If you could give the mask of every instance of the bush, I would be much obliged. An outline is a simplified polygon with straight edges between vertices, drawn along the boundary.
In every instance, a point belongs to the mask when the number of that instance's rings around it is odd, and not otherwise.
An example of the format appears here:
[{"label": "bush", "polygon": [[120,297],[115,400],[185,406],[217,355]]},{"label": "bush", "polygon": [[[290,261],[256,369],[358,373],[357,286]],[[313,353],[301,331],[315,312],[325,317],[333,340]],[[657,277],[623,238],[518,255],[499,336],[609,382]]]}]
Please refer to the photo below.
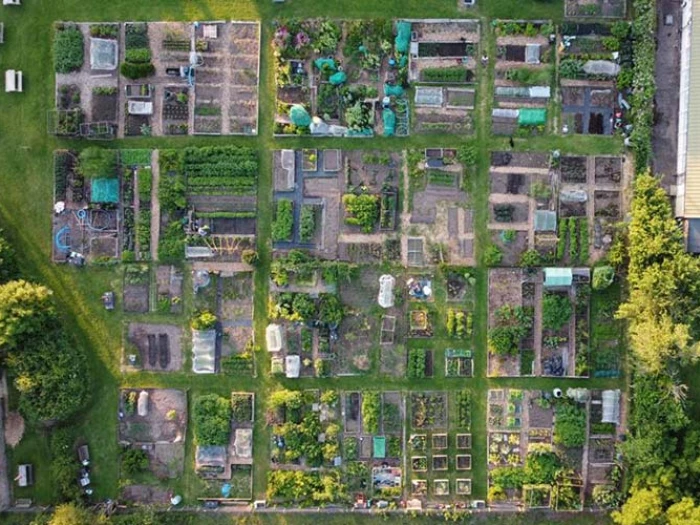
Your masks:
[{"label": "bush", "polygon": [[276,204],[276,211],[274,220],[272,226],[272,235],[273,241],[288,241],[292,240],[293,232],[294,218],[293,201],[286,199],[279,199]]},{"label": "bush", "polygon": [[503,258],[503,254],[499,248],[495,244],[490,244],[486,249],[484,253],[484,263],[487,267],[491,267],[496,266],[500,264]]},{"label": "bush", "polygon": [[216,394],[208,394],[196,398],[194,402],[193,415],[194,432],[197,444],[201,446],[214,445],[228,445],[230,436],[232,411],[231,403],[228,399]]},{"label": "bush", "polygon": [[346,224],[360,226],[363,233],[372,233],[379,216],[379,196],[365,194],[361,195],[347,194],[343,196],[343,202],[347,216],[345,220]]},{"label": "bush", "polygon": [[78,467],[79,463],[75,460],[74,455],[75,436],[72,432],[72,428],[60,428],[52,430],[49,440],[49,445],[51,456],[51,464],[50,469],[52,482],[56,489],[58,494],[59,501],[75,500],[79,495],[79,490],[76,480],[78,473]]},{"label": "bush", "polygon": [[542,321],[544,329],[557,331],[570,321],[573,312],[573,308],[569,297],[565,295],[555,294],[547,294],[543,297],[542,306]]},{"label": "bush", "polygon": [[98,24],[90,26],[90,33],[92,37],[103,38],[117,38],[119,34],[119,25],[115,24]]},{"label": "bush", "polygon": [[146,48],[136,48],[134,49],[127,49],[125,53],[125,61],[136,64],[143,64],[150,63],[151,59],[151,54],[150,49]]},{"label": "bush", "polygon": [[69,27],[55,32],[54,39],[53,48],[55,71],[58,73],[69,73],[73,71],[78,70],[82,67],[84,60],[84,42],[82,32],[77,28]]},{"label": "bush", "polygon": [[448,83],[457,83],[466,82],[467,78],[467,69],[459,66],[453,66],[455,67],[439,68],[426,68],[421,71],[421,80],[425,82]]},{"label": "bush", "polygon": [[155,73],[155,66],[151,63],[139,63],[123,62],[120,68],[121,74],[125,77],[133,80],[148,77]]},{"label": "bush", "polygon": [[145,201],[151,201],[152,181],[152,174],[151,169],[145,168],[138,171],[138,188],[139,196],[140,200]]},{"label": "bush", "polygon": [[556,413],[553,439],[554,443],[566,447],[578,447],[584,444],[586,436],[586,415],[585,410],[581,408],[573,401],[566,400],[559,403],[556,408]]},{"label": "bush", "polygon": [[521,340],[528,335],[533,322],[533,313],[531,308],[521,307],[514,307],[506,305],[500,308],[496,312],[496,326],[489,331],[489,337],[488,341],[489,351],[497,355],[515,355],[518,353]]},{"label": "bush", "polygon": [[524,267],[528,268],[540,266],[542,263],[542,258],[539,252],[535,249],[530,249],[521,254],[520,265]]},{"label": "bush", "polygon": [[609,287],[613,282],[615,276],[615,272],[613,266],[600,266],[593,269],[592,286],[594,290],[603,290]]},{"label": "bush", "polygon": [[207,330],[213,329],[216,325],[217,319],[216,315],[208,311],[203,311],[196,314],[193,318],[191,322],[191,328],[196,331]]},{"label": "bush", "polygon": [[84,149],[80,154],[78,164],[76,171],[87,178],[112,178],[117,177],[117,154],[116,150],[105,149],[94,147]]},{"label": "bush", "polygon": [[141,472],[147,469],[149,465],[149,458],[147,452],[139,448],[128,448],[121,454],[121,462],[122,468],[126,474],[131,475]]},{"label": "bush", "polygon": [[308,205],[303,205],[301,211],[301,216],[300,235],[302,241],[311,241],[314,237],[316,229],[314,206]]}]

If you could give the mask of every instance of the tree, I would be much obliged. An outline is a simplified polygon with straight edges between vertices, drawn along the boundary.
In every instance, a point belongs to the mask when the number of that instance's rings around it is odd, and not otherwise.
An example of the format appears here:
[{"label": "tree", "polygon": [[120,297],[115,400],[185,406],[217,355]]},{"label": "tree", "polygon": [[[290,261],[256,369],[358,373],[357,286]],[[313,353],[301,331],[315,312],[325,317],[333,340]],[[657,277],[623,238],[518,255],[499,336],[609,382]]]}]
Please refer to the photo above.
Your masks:
[{"label": "tree", "polygon": [[0,349],[6,352],[20,346],[36,335],[44,333],[55,326],[56,316],[51,290],[43,286],[30,283],[23,280],[9,282],[0,286]]},{"label": "tree", "polygon": [[58,506],[49,522],[49,525],[94,525],[106,523],[106,519],[100,516],[95,515],[74,503],[67,503]]},{"label": "tree", "polygon": [[659,487],[650,489],[633,489],[630,497],[622,507],[620,511],[613,512],[611,516],[616,524],[621,525],[654,525],[662,523],[662,499]]},{"label": "tree", "polygon": [[17,265],[16,256],[14,250],[7,240],[2,235],[2,230],[0,230],[0,284],[5,283],[13,279],[17,278],[19,273]]},{"label": "tree", "polygon": [[685,497],[680,501],[670,506],[667,510],[667,519],[668,525],[684,525],[700,523],[700,507],[696,506],[694,500],[688,497]]}]

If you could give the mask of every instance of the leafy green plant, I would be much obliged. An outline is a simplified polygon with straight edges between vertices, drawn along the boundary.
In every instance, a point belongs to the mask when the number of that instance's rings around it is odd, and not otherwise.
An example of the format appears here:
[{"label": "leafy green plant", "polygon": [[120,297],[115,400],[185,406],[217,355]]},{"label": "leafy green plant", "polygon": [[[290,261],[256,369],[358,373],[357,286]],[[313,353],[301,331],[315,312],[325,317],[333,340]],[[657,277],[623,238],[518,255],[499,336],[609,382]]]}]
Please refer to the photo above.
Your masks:
[{"label": "leafy green plant", "polygon": [[569,400],[563,400],[557,404],[555,411],[556,415],[554,429],[554,435],[553,439],[554,443],[566,447],[576,447],[581,446],[585,443],[586,433],[586,411],[573,401]]},{"label": "leafy green plant", "polygon": [[456,392],[457,410],[457,423],[459,428],[468,429],[471,427],[472,401],[472,392],[467,389]]},{"label": "leafy green plant", "polygon": [[139,63],[123,62],[120,67],[121,76],[134,80],[151,76],[155,73],[155,66],[151,63]]},{"label": "leafy green plant", "polygon": [[207,394],[195,398],[193,406],[193,413],[192,417],[195,437],[197,444],[201,446],[214,445],[228,445],[231,429],[231,425],[232,409],[230,401],[226,398],[215,394]]},{"label": "leafy green plant", "polygon": [[379,429],[379,419],[381,407],[380,403],[381,403],[379,392],[367,391],[362,393],[362,407],[361,407],[364,431],[370,434],[376,434]]},{"label": "leafy green plant", "polygon": [[53,46],[54,65],[56,73],[68,73],[78,70],[82,67],[84,60],[84,41],[82,33],[77,27],[65,27],[55,31]]},{"label": "leafy green plant", "polygon": [[217,317],[212,313],[208,311],[203,311],[198,313],[192,318],[191,325],[192,330],[208,330],[213,329],[217,321]]},{"label": "leafy green plant", "polygon": [[542,302],[542,322],[544,330],[550,330],[557,331],[570,321],[573,311],[572,303],[567,295],[548,293],[544,295]]},{"label": "leafy green plant", "polygon": [[126,448],[121,455],[121,464],[122,468],[127,475],[132,475],[147,469],[149,465],[149,458],[147,452],[139,448]]},{"label": "leafy green plant", "polygon": [[292,239],[293,231],[294,214],[293,207],[293,201],[286,199],[281,199],[276,202],[276,211],[274,220],[272,226],[272,235],[273,241],[288,241]]},{"label": "leafy green plant", "polygon": [[487,267],[491,267],[496,266],[501,263],[503,258],[503,254],[499,247],[494,244],[490,244],[486,249],[484,253],[484,263]]},{"label": "leafy green plant", "polygon": [[498,355],[514,355],[518,353],[520,342],[523,338],[527,336],[532,325],[533,317],[533,313],[532,308],[518,306],[514,307],[509,305],[504,305],[496,311],[496,321],[495,325],[489,332],[489,338],[488,342],[490,351]]},{"label": "leafy green plant", "polygon": [[370,233],[372,232],[379,217],[379,197],[375,195],[363,194],[364,195],[346,194],[342,199],[347,215],[345,221],[347,224],[360,226],[364,233]]},{"label": "leafy green plant", "polygon": [[80,155],[77,170],[80,174],[87,178],[112,178],[117,177],[117,154],[116,150],[112,150],[94,147],[90,147],[83,150]]},{"label": "leafy green plant", "polygon": [[314,237],[316,229],[315,212],[314,206],[310,205],[302,205],[300,221],[300,236],[302,241],[311,241]]},{"label": "leafy green plant", "polygon": [[425,349],[413,349],[409,349],[407,374],[408,378],[424,378],[426,373],[426,361],[427,353]]},{"label": "leafy green plant", "polygon": [[135,64],[143,64],[150,63],[151,59],[151,54],[150,49],[146,48],[136,48],[134,49],[127,49],[125,52],[125,61]]},{"label": "leafy green plant", "polygon": [[572,217],[568,218],[569,248],[569,258],[572,265],[578,259],[579,249],[578,251],[577,234],[577,223],[576,218]]}]

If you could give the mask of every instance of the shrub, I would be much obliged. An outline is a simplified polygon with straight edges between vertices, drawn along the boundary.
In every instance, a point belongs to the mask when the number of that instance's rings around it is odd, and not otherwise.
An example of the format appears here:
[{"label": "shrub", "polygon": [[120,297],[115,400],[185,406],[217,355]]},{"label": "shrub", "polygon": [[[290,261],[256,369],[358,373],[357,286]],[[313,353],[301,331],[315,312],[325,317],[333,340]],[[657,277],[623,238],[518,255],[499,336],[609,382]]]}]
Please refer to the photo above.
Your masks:
[{"label": "shrub", "polygon": [[139,63],[123,62],[120,68],[121,74],[125,77],[132,80],[147,77],[153,75],[155,72],[155,66],[151,63]]},{"label": "shrub", "polygon": [[288,241],[292,239],[294,222],[293,209],[293,201],[286,199],[279,199],[276,204],[276,212],[272,227],[272,235],[273,241]]},{"label": "shrub", "polygon": [[301,216],[300,235],[302,241],[308,241],[312,240],[315,234],[316,227],[315,220],[315,214],[314,207],[310,205],[303,205],[301,211]]},{"label": "shrub", "polygon": [[421,80],[425,82],[436,82],[455,83],[466,82],[467,78],[467,69],[459,66],[453,66],[455,67],[439,68],[426,68],[421,71]]},{"label": "shrub", "polygon": [[361,195],[347,194],[343,196],[343,203],[345,207],[345,211],[349,214],[345,220],[347,224],[360,226],[364,233],[371,233],[379,217],[379,196],[365,194]]},{"label": "shrub", "polygon": [[530,249],[521,254],[520,265],[527,268],[539,266],[542,264],[542,258],[539,252],[535,249]]},{"label": "shrub", "polygon": [[228,445],[230,436],[232,411],[231,403],[228,399],[216,394],[207,394],[199,397],[195,399],[193,410],[193,414],[194,432],[197,444],[201,446],[214,445]]},{"label": "shrub", "polygon": [[486,249],[484,253],[484,263],[487,267],[491,267],[496,266],[501,263],[503,258],[503,254],[499,248],[495,244],[490,244]]},{"label": "shrub", "polygon": [[125,61],[136,64],[145,64],[151,62],[151,54],[150,49],[146,48],[137,48],[133,49],[127,49],[125,53]]},{"label": "shrub", "polygon": [[140,200],[145,201],[151,201],[152,181],[152,174],[151,169],[145,168],[138,171],[138,188],[139,196]]},{"label": "shrub", "polygon": [[542,321],[544,329],[557,331],[570,321],[573,312],[573,308],[569,297],[565,295],[555,294],[547,294],[543,297],[542,306]]},{"label": "shrub", "polygon": [[103,38],[117,38],[119,33],[119,25],[115,24],[98,24],[90,26],[90,33],[92,37]]},{"label": "shrub", "polygon": [[58,73],[69,73],[82,67],[84,60],[84,42],[82,32],[77,28],[73,27],[69,27],[55,32],[54,39],[53,48],[55,71]]},{"label": "shrub", "polygon": [[198,331],[201,330],[209,330],[214,328],[216,323],[217,319],[216,315],[208,311],[203,311],[196,314],[193,318],[191,322],[191,328]]},{"label": "shrub", "polygon": [[613,266],[600,266],[593,269],[592,286],[594,290],[603,290],[609,287],[613,282],[615,276],[615,272]]},{"label": "shrub", "polygon": [[132,475],[147,469],[149,464],[149,458],[146,452],[139,448],[128,448],[121,454],[121,464],[124,471],[127,475]]},{"label": "shrub", "polygon": [[566,400],[559,403],[556,408],[556,412],[553,443],[567,447],[578,447],[584,444],[586,436],[586,415],[585,410],[579,407],[575,402]]}]

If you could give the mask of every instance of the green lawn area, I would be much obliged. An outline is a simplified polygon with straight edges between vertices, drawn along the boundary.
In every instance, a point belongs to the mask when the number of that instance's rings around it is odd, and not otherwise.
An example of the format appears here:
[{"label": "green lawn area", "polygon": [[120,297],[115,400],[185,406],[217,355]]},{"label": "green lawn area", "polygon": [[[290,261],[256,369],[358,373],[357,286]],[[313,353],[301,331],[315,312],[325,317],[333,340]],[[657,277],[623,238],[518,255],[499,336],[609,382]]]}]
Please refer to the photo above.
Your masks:
[{"label": "green lawn area", "polygon": [[[24,274],[53,288],[75,344],[87,348],[92,376],[92,400],[85,413],[70,423],[90,444],[97,499],[117,496],[119,489],[117,427],[118,387],[168,387],[186,389],[191,400],[193,393],[214,392],[227,396],[233,389],[256,392],[254,495],[263,498],[269,451],[269,430],[264,420],[264,394],[276,386],[360,390],[379,377],[288,381],[270,378],[267,352],[257,355],[258,378],[203,377],[184,372],[173,374],[125,374],[120,370],[123,315],[119,309],[107,313],[102,307],[101,294],[108,289],[121,290],[122,271],[119,267],[79,269],[51,264],[52,151],[57,148],[82,149],[95,143],[56,140],[46,134],[46,111],[54,105],[54,76],[51,54],[52,23],[57,20],[85,21],[262,19],[263,32],[259,137],[126,139],[107,145],[114,148],[156,148],[232,144],[258,148],[260,155],[258,235],[261,263],[255,277],[255,325],[257,341],[263,341],[267,305],[272,199],[271,150],[277,148],[327,148],[399,150],[430,146],[459,147],[466,139],[453,135],[413,136],[405,139],[378,138],[365,141],[342,139],[273,139],[274,80],[270,41],[273,18],[294,16],[377,17],[441,17],[480,16],[485,46],[493,54],[496,46],[489,27],[491,17],[562,19],[562,1],[506,0],[489,3],[466,13],[457,10],[457,0],[386,0],[379,13],[373,0],[320,3],[315,0],[290,0],[282,6],[267,0],[154,0],[150,2],[124,0],[119,2],[64,0],[57,2],[28,2],[20,7],[3,9],[0,19],[5,25],[5,42],[2,47],[3,65],[24,71],[25,93],[0,96],[0,223],[18,251]],[[382,389],[404,391],[426,389],[456,390],[468,387],[474,391],[473,433],[483,438],[473,453],[473,496],[486,497],[486,390],[491,387],[544,388],[578,385],[582,382],[547,379],[486,379],[487,273],[482,263],[477,270],[477,298],[474,315],[475,345],[475,377],[468,379],[437,378],[418,383],[404,379],[381,379]],[[478,162],[472,182],[477,255],[487,241],[489,151],[508,148],[508,138],[496,138],[489,135],[493,73],[493,67],[481,77],[475,115]],[[44,429],[29,427],[21,444],[9,454],[13,466],[28,461],[36,466],[37,485],[31,490],[14,495],[31,497],[39,504],[51,504],[55,495],[48,470],[50,458]],[[572,153],[615,153],[621,151],[621,142],[604,137],[544,137],[516,141],[516,149],[541,150],[559,149]],[[204,490],[193,470],[192,432],[188,432],[185,474],[169,486],[192,500]],[[244,523],[304,524],[319,521],[317,516],[279,517],[262,515]],[[479,523],[528,524],[562,523],[533,515],[475,521]],[[396,520],[361,516],[323,517],[329,523],[371,523]],[[574,525],[602,523],[600,516],[569,516],[562,522]],[[171,523],[231,523],[231,518],[198,518],[189,522],[184,514],[182,520]],[[588,386],[618,385],[615,380],[595,379]],[[192,305],[192,291],[186,280],[184,304]],[[170,320],[185,324],[188,311]],[[439,355],[449,344],[443,340],[438,347]],[[430,519],[411,521],[426,524]]]}]

